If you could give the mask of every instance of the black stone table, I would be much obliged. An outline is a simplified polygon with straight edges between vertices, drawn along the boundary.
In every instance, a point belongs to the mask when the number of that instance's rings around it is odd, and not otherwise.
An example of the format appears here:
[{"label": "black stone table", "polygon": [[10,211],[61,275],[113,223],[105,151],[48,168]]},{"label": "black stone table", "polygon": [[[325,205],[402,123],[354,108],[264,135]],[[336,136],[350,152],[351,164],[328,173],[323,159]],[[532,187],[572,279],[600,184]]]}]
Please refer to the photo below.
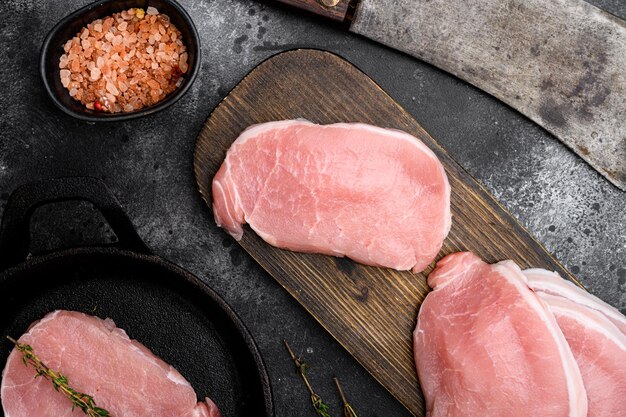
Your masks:
[{"label": "black stone table", "polygon": [[[340,401],[330,378],[340,376],[361,417],[410,415],[296,303],[293,299],[224,233],[216,227],[210,213],[197,194],[192,173],[192,153],[195,139],[207,115],[227,92],[258,63],[277,52],[298,47],[314,47],[339,53],[366,72],[406,109],[527,228],[594,293],[626,313],[626,193],[619,191],[547,132],[490,96],[424,63],[354,35],[348,34],[301,14],[250,0],[182,0],[200,31],[204,54],[201,72],[191,91],[176,106],[156,115],[127,123],[90,125],[72,119],[55,108],[43,90],[37,70],[39,48],[46,33],[59,19],[90,0],[1,0],[0,5],[0,187],[2,209],[9,193],[20,184],[43,178],[84,174],[101,178],[112,188],[143,238],[154,251],[198,275],[226,299],[247,324],[259,344],[269,370],[279,417],[313,416],[304,387],[296,377],[281,341],[286,338],[313,366],[311,380],[336,411]],[[61,204],[38,211],[33,220],[33,250],[110,238],[110,232],[85,204]],[[622,0],[593,0],[595,4],[626,19],[626,3]]]}]

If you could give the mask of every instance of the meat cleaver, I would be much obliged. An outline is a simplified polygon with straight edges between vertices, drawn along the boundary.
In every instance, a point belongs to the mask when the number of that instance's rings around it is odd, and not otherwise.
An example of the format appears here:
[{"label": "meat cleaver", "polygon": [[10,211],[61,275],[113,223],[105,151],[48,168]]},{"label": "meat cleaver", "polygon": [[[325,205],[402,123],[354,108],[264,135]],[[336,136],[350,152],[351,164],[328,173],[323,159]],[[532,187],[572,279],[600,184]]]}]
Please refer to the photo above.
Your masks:
[{"label": "meat cleaver", "polygon": [[351,31],[421,59],[470,83],[508,104],[552,133],[620,189],[626,191],[626,22],[581,0],[276,0],[344,24]]}]

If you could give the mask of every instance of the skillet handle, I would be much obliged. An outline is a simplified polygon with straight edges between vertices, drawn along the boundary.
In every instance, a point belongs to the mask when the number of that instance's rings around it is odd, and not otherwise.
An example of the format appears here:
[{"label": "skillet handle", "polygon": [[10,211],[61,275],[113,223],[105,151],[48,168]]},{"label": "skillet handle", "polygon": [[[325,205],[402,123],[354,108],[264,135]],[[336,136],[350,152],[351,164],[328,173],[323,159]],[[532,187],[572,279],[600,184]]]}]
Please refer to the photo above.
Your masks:
[{"label": "skillet handle", "polygon": [[65,201],[76,200],[91,202],[102,214],[118,238],[117,246],[127,249],[147,254],[152,253],[136,232],[130,220],[116,199],[103,181],[92,177],[69,177],[65,178],[50,179],[31,183],[19,187],[12,193],[7,202],[0,228],[0,272],[25,260],[29,254],[30,236],[30,219],[35,209],[46,204]]}]

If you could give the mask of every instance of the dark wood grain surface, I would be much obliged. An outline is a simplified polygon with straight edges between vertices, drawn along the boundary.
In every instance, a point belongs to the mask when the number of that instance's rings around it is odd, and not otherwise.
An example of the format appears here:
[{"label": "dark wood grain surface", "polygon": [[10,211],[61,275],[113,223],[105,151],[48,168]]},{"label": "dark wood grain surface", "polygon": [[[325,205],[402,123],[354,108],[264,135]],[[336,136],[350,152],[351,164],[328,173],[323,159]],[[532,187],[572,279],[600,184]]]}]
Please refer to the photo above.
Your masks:
[{"label": "dark wood grain surface", "polygon": [[[242,80],[209,116],[197,140],[194,158],[194,169],[200,193],[210,207],[210,189],[212,177],[220,166],[230,145],[245,128],[252,124],[284,119],[304,118],[322,124],[338,122],[362,122],[406,131],[419,138],[436,153],[445,167],[452,189],[451,199],[453,220],[452,228],[437,259],[455,251],[471,250],[489,263],[510,258],[523,267],[541,267],[556,271],[568,279],[575,280],[522,226],[430,137],[414,119],[365,74],[345,60],[333,54],[316,50],[295,50],[279,54],[262,63]],[[295,253],[271,247],[247,227],[240,245],[319,321],[369,372],[416,416],[425,416],[424,407],[412,357],[412,335],[418,309],[428,291],[426,276],[432,266],[421,274],[416,274],[360,265],[349,260],[320,255]]]}]

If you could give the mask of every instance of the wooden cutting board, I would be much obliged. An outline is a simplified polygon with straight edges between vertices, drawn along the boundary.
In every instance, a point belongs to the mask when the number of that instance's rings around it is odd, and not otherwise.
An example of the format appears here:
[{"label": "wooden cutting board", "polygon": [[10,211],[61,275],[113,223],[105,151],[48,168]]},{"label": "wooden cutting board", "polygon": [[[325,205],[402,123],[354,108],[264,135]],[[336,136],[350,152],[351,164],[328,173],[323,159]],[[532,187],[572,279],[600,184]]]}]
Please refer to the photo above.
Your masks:
[{"label": "wooden cutting board", "polygon": [[[471,250],[489,263],[511,258],[522,267],[540,267],[556,271],[564,277],[576,281],[491,195],[451,158],[441,146],[399,105],[365,74],[345,60],[331,53],[317,50],[293,50],[276,55],[262,63],[243,79],[217,107],[208,118],[197,140],[194,158],[194,169],[200,193],[211,208],[211,180],[223,161],[227,149],[242,131],[252,124],[284,119],[304,118],[317,123],[362,122],[389,128],[401,129],[419,138],[436,153],[445,167],[451,186],[452,228],[437,259],[457,251]],[[320,255],[295,253],[271,247],[260,238],[247,226],[240,245],[322,324],[372,375],[416,416],[425,416],[425,411],[412,356],[412,333],[415,326],[418,308],[429,290],[426,277],[432,266],[421,274],[360,265],[349,260]]]}]

